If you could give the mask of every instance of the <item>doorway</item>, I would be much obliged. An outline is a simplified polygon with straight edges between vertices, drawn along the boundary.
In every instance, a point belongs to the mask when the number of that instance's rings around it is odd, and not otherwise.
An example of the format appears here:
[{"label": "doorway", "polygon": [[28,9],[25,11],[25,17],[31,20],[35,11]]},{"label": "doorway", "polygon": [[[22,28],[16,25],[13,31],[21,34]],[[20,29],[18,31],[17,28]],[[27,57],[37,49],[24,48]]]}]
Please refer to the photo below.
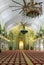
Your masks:
[{"label": "doorway", "polygon": [[24,49],[24,45],[23,41],[20,41],[19,44],[19,49],[22,50]]}]

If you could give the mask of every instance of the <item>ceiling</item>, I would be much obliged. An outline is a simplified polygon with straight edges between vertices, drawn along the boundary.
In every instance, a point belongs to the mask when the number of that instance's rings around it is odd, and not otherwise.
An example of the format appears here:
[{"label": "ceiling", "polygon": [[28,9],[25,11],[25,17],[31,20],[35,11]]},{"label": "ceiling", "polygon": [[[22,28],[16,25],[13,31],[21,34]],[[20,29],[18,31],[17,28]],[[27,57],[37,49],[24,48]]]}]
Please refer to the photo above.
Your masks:
[{"label": "ceiling", "polygon": [[[19,4],[12,3],[12,0],[0,0],[0,23],[2,26],[3,27],[4,25],[8,32],[12,27],[13,27],[17,25],[21,22],[27,22],[29,24],[28,27],[29,25],[33,30],[34,28],[34,31],[39,31],[41,25],[44,29],[44,1],[44,0],[34,0],[37,2],[43,2],[43,5],[42,3],[43,6],[42,5],[43,12],[43,14],[41,16],[34,18],[29,18],[28,16],[26,20],[24,16],[21,15],[23,14],[18,14],[20,10],[18,11],[12,12],[12,9],[8,6],[13,5],[15,6]],[[22,4],[23,4],[23,0],[15,0],[18,2]],[[26,2],[29,2],[31,0],[26,0]],[[30,22],[31,22],[31,26],[30,26]],[[14,7],[14,9],[15,9],[15,8]]]}]

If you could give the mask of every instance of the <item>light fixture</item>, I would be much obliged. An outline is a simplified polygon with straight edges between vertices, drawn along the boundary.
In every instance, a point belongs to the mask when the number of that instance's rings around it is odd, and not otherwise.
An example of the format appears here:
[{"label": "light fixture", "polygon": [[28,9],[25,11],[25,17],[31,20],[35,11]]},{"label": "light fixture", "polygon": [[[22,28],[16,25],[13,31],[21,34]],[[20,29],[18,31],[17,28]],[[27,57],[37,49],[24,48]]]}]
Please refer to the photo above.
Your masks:
[{"label": "light fixture", "polygon": [[25,0],[23,0],[23,3],[25,4],[22,4],[18,2],[17,2],[14,0],[11,1],[13,2],[19,5],[20,6],[11,6],[9,7],[14,7],[18,9],[13,10],[11,11],[15,11],[19,10],[20,11],[19,14],[21,14],[21,13],[27,16],[33,18],[31,17],[36,17],[42,14],[42,2],[36,3],[38,2],[34,2],[34,0],[29,0],[31,1],[27,3]]},{"label": "light fixture", "polygon": [[21,26],[24,28],[20,31],[22,34],[26,34],[28,32],[25,28],[25,27],[27,24],[27,22],[23,23],[24,22],[21,22]]},{"label": "light fixture", "polygon": [[25,30],[21,30],[22,35],[23,34],[25,34],[29,31]]}]

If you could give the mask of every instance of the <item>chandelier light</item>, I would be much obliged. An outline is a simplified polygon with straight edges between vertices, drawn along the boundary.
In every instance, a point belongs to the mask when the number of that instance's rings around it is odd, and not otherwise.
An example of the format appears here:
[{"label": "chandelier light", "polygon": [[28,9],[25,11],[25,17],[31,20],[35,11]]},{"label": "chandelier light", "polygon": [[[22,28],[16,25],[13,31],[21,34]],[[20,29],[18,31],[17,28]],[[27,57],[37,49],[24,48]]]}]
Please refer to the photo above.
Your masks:
[{"label": "chandelier light", "polygon": [[10,7],[14,7],[18,9],[13,10],[11,11],[15,11],[20,10],[19,14],[21,14],[21,13],[27,16],[32,18],[35,17],[36,17],[42,14],[42,2],[34,2],[34,0],[29,0],[31,1],[27,3],[25,0],[23,0],[23,3],[25,4],[22,4],[18,2],[17,2],[14,0],[11,1],[17,4],[19,4],[19,6],[8,6]]}]

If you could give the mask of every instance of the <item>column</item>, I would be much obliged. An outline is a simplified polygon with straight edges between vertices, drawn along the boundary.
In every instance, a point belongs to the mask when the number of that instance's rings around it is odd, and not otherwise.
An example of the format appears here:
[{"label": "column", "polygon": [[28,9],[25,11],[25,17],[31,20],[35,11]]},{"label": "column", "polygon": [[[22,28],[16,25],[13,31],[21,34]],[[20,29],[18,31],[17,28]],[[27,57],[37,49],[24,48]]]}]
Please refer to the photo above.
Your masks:
[{"label": "column", "polygon": [[43,52],[44,50],[44,38],[43,40]]},{"label": "column", "polygon": [[40,38],[39,40],[39,51],[40,49]]}]

